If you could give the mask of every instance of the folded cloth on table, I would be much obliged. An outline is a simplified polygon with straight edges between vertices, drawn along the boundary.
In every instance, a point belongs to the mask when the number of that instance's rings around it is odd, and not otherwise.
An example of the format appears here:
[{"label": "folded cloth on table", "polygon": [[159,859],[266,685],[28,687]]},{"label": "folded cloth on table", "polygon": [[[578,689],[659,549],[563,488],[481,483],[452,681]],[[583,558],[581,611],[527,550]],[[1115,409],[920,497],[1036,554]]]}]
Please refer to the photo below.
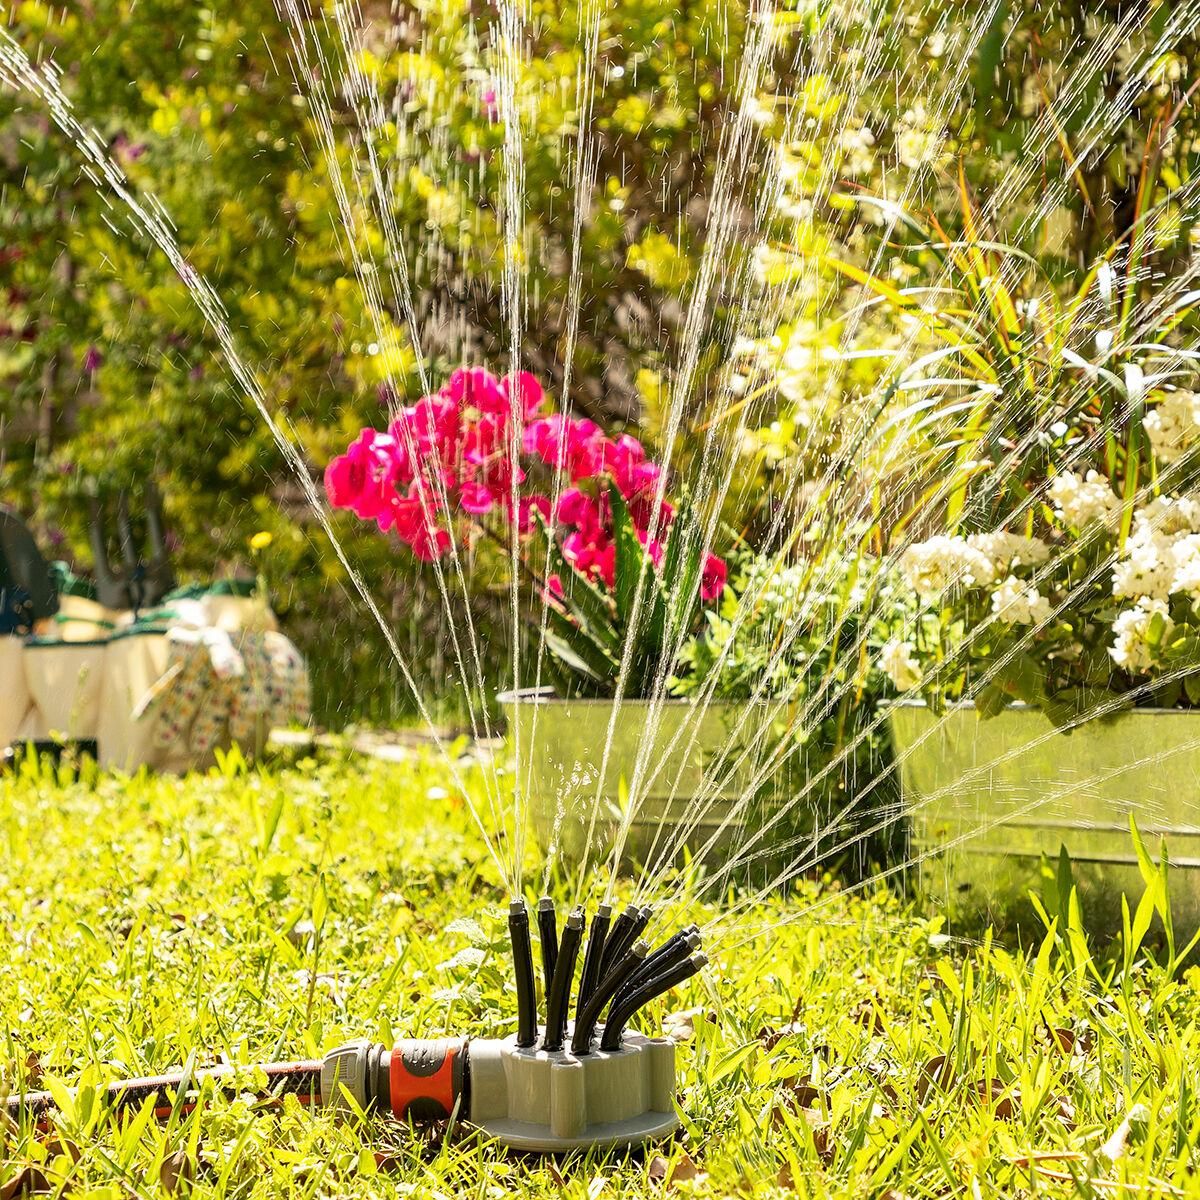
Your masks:
[{"label": "folded cloth on table", "polygon": [[17,636],[0,634],[0,750],[6,748],[17,736],[25,721],[32,702],[26,681],[23,660],[23,639]]},{"label": "folded cloth on table", "polygon": [[301,654],[287,638],[273,630],[232,633],[208,626],[201,629],[171,629],[167,635],[167,667],[134,708],[134,720],[153,722],[152,746],[177,761],[181,756],[194,762],[204,761],[216,746],[236,742],[250,749],[258,749],[271,727],[308,720],[310,703],[308,674]]}]

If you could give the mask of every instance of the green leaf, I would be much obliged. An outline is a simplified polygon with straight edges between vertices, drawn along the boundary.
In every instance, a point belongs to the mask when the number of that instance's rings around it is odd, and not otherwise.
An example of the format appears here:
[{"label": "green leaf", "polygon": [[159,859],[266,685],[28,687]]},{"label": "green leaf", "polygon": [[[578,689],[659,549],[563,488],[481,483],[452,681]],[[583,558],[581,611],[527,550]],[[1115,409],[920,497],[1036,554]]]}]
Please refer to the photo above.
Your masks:
[{"label": "green leaf", "polygon": [[584,659],[577,654],[569,642],[548,629],[545,633],[544,641],[546,646],[554,657],[563,663],[573,672],[593,682],[602,682],[602,677],[592,670]]},{"label": "green leaf", "polygon": [[986,719],[997,715],[1011,703],[1011,697],[1003,688],[995,684],[988,684],[979,690],[973,699],[976,709],[981,717]]},{"label": "green leaf", "polygon": [[620,654],[621,638],[613,624],[610,601],[588,578],[573,568],[565,559],[553,534],[539,513],[534,517],[541,525],[547,541],[547,555],[548,573],[557,574],[562,582],[565,595],[564,602],[579,625],[586,627],[595,640],[611,653]]},{"label": "green leaf", "polygon": [[1007,4],[1002,2],[997,7],[987,31],[980,43],[977,56],[975,76],[975,87],[977,106],[982,109],[989,108],[994,89],[996,70],[1000,62],[1006,38],[1005,25],[1008,13]]},{"label": "green leaf", "polygon": [[[629,633],[628,626],[637,603],[638,590],[650,564],[641,544],[624,498],[615,484],[611,484],[609,490],[612,511],[616,559],[615,566],[615,590],[618,619],[627,627],[627,638]],[[643,612],[640,617],[644,619],[649,615]]]},{"label": "green leaf", "polygon": [[[556,655],[565,662],[580,664],[586,672],[601,681],[613,680],[617,672],[617,661],[589,634],[588,630],[577,625],[553,606],[547,609],[549,623],[554,627],[546,633],[547,644]],[[565,647],[567,653],[559,652]]]},{"label": "green leaf", "polygon": [[1036,660],[1030,654],[1019,654],[1008,663],[997,678],[996,683],[1010,695],[1030,705],[1040,706],[1045,702],[1044,680],[1041,670]]}]

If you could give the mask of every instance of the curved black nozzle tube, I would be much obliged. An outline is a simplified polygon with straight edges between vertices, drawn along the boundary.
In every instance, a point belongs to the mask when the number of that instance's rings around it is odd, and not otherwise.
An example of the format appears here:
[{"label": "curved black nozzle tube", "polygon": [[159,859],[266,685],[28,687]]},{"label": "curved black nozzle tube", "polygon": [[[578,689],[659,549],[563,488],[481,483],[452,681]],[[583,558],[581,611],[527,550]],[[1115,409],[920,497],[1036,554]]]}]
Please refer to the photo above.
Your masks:
[{"label": "curved black nozzle tube", "polygon": [[571,987],[576,961],[583,935],[583,914],[581,909],[576,909],[569,915],[562,933],[547,1007],[546,1024],[541,1048],[548,1051],[558,1051],[562,1049],[565,1038]]},{"label": "curved black nozzle tube", "polygon": [[693,925],[672,936],[647,957],[641,966],[626,979],[613,999],[619,1004],[625,996],[654,976],[661,974],[689,956],[701,947],[701,937],[698,926]]},{"label": "curved black nozzle tube", "polygon": [[558,952],[558,939],[554,901],[549,897],[543,897],[538,901],[537,916],[541,957],[543,969],[545,994],[548,1004]]},{"label": "curved black nozzle tube", "polygon": [[631,904],[618,917],[614,923],[605,945],[599,975],[601,979],[608,975],[648,924],[651,913],[650,909]]},{"label": "curved black nozzle tube", "polygon": [[643,965],[648,951],[648,945],[639,941],[634,944],[599,983],[587,1003],[578,1013],[572,1040],[572,1052],[579,1057],[590,1053],[593,1034],[604,1007],[633,973]]},{"label": "curved black nozzle tube", "polygon": [[620,1003],[615,1003],[609,1012],[601,1042],[601,1049],[610,1053],[620,1049],[622,1036],[626,1023],[645,1004],[694,975],[706,964],[707,960],[703,954],[697,953],[664,972],[659,973],[625,996]]},{"label": "curved black nozzle tube", "polygon": [[602,903],[599,906],[591,924],[585,955],[577,1003],[577,1021],[585,1006],[591,997],[600,978],[600,972],[606,941],[611,920],[611,905]]},{"label": "curved black nozzle tube", "polygon": [[533,1046],[537,1038],[537,1011],[534,982],[534,975],[528,913],[524,900],[517,899],[510,903],[509,926],[512,948],[518,1012],[517,1046],[524,1048]]}]

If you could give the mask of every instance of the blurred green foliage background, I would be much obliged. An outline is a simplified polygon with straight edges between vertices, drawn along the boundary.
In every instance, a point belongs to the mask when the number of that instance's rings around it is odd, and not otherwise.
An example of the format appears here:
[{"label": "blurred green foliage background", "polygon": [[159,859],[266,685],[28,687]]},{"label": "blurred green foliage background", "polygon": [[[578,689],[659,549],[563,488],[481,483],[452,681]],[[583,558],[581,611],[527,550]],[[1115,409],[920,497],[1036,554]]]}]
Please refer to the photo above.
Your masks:
[{"label": "blurred green foliage background", "polygon": [[[702,442],[740,413],[726,450],[740,477],[724,501],[727,520],[753,543],[773,509],[805,504],[804,482],[834,455],[855,400],[870,394],[901,323],[887,308],[846,332],[857,289],[823,264],[832,255],[887,274],[891,251],[862,195],[882,196],[957,228],[961,185],[994,201],[988,218],[1014,243],[1067,276],[1127,232],[1149,138],[1169,120],[1170,136],[1152,186],[1167,198],[1155,245],[1161,270],[1192,253],[1191,216],[1169,196],[1190,183],[1196,154],[1188,98],[1195,43],[1164,2],[1131,13],[1115,4],[969,1],[950,10],[897,3],[798,2],[750,11],[740,0],[606,0],[566,6],[539,0],[524,6],[519,55],[506,50],[495,7],[463,0],[365,6],[348,41],[319,0],[280,13],[266,0],[208,7],[151,0],[24,1],[6,10],[7,29],[36,63],[53,64],[65,92],[139,190],[168,213],[183,251],[224,300],[237,342],[315,476],[362,424],[384,424],[389,403],[419,395],[418,352],[434,385],[461,360],[505,367],[513,344],[504,289],[520,289],[520,358],[579,413],[658,442],[671,401],[685,414],[672,460],[685,480]],[[412,707],[375,630],[263,422],[231,383],[212,333],[163,254],[130,234],[127,218],[31,94],[0,90],[0,498],[27,514],[48,549],[86,570],[86,494],[154,477],[163,491],[183,573],[200,578],[250,567],[247,539],[263,528],[274,535],[263,565],[289,629],[313,662],[322,720],[390,719]],[[456,688],[445,669],[447,616],[434,582],[393,546],[348,521],[336,527],[436,704],[453,707]],[[489,678],[501,678],[512,629],[506,594],[482,568],[466,580]],[[370,303],[354,260],[406,273],[409,299]],[[715,282],[700,283],[716,221],[730,227]],[[511,75],[517,134],[500,117],[505,72]],[[520,163],[519,223],[504,189]],[[879,356],[827,353],[850,342]]]}]

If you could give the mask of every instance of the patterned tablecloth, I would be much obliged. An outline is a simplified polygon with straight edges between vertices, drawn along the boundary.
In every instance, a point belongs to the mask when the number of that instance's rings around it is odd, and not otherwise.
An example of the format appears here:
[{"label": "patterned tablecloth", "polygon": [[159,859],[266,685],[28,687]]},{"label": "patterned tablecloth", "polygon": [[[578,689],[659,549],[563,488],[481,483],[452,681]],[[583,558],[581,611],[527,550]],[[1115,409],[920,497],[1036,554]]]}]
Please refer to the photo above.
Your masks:
[{"label": "patterned tablecloth", "polygon": [[308,670],[297,648],[275,628],[274,616],[259,606],[247,608],[245,625],[225,607],[220,621],[209,623],[198,611],[153,614],[90,639],[0,637],[0,748],[14,742],[58,736],[98,740],[101,763],[129,771],[143,765],[166,770],[183,770],[208,766],[216,750],[238,745],[250,756],[261,748],[271,728],[307,723],[310,706]]},{"label": "patterned tablecloth", "polygon": [[275,631],[232,633],[219,629],[174,629],[167,634],[167,668],[141,698],[132,713],[134,720],[148,722],[153,726],[152,746],[165,751],[184,749],[191,755],[204,757],[217,745],[236,743],[247,747],[257,745],[271,728],[308,720],[310,702],[308,673],[303,659],[290,640]]}]

